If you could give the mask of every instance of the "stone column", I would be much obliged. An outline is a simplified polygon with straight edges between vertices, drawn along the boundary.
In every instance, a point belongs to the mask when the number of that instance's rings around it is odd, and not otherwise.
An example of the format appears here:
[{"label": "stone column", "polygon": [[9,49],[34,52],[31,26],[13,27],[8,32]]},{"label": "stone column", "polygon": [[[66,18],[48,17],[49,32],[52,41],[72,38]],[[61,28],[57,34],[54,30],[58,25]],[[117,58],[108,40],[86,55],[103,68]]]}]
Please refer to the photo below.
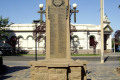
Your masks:
[{"label": "stone column", "polygon": [[46,59],[50,59],[61,58],[70,59],[70,27],[69,29],[70,23],[69,18],[70,12],[69,14],[70,9],[69,0],[46,0],[46,51],[47,49],[46,54]]}]

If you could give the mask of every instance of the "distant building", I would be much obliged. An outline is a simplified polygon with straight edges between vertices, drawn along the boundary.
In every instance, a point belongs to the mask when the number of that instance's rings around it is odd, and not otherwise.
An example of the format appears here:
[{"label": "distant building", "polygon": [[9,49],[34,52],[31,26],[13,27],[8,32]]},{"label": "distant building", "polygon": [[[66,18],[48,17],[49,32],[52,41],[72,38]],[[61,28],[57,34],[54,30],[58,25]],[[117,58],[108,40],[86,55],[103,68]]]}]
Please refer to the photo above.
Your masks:
[{"label": "distant building", "polygon": [[[93,50],[94,46],[94,42],[96,42],[96,54],[100,54],[101,53],[100,49],[101,51],[101,27],[100,25],[86,24],[72,24],[72,27],[73,25],[75,29],[72,33],[71,31],[71,53],[75,53],[88,54],[93,54],[94,48]],[[16,46],[15,46],[17,50],[26,50],[30,52],[30,53],[34,53],[35,47],[35,41],[33,37],[33,30],[35,29],[35,25],[33,24],[12,24],[10,27],[6,28],[6,31],[8,31],[10,35],[6,37],[8,38],[11,39],[9,38],[14,38],[16,37],[17,39]],[[104,16],[104,47],[105,53],[110,53],[112,50],[112,39],[111,35],[113,31],[110,25],[110,21],[109,21],[107,16]],[[45,40],[42,38],[39,42],[37,42],[38,46],[38,50],[39,52],[37,53],[43,53],[45,50]]]}]

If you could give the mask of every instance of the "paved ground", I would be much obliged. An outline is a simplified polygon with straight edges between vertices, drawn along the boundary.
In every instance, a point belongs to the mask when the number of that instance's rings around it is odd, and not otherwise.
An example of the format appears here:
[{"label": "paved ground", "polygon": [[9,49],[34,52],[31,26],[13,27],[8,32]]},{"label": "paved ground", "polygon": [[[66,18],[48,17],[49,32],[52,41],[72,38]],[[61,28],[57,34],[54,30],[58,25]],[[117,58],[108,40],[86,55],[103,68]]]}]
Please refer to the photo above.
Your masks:
[{"label": "paved ground", "polygon": [[88,72],[87,76],[88,80],[120,80],[120,74],[117,73],[116,70],[117,67],[120,66],[119,62],[117,61],[109,61],[104,64],[102,64],[98,62],[89,62],[88,66],[87,64],[87,71],[88,69],[87,73]]},{"label": "paved ground", "polygon": [[[104,64],[99,63],[101,62],[95,61],[97,62],[93,61],[95,62],[89,62],[89,64],[87,66],[87,80],[120,80],[120,75],[118,75],[116,71],[116,67],[120,66],[118,61],[109,61]],[[0,80],[30,80],[30,66],[28,66],[27,61],[23,62],[25,61],[19,62],[21,61],[11,61],[13,62],[8,61],[11,63],[12,63],[12,65],[8,64],[8,71],[7,73],[0,76]],[[8,62],[5,62],[5,64],[8,63]]]},{"label": "paved ground", "polygon": [[[119,65],[120,67],[119,61],[107,61],[103,64],[100,63],[100,61],[89,61],[88,65],[87,66],[87,80],[120,80],[120,74],[117,74],[116,69]],[[4,63],[4,64],[8,66],[8,72],[2,75],[0,75],[0,80],[30,80],[30,67],[28,63],[30,62],[28,61],[9,61],[5,60]]]}]

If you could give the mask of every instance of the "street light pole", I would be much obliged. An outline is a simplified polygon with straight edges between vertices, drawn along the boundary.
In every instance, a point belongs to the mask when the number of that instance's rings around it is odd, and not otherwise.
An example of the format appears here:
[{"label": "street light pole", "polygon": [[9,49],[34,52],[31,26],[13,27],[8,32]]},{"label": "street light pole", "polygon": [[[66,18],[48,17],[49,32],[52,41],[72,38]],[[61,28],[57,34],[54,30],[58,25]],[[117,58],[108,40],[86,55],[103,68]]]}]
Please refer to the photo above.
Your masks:
[{"label": "street light pole", "polygon": [[37,27],[37,23],[42,23],[43,21],[43,13],[45,13],[45,10],[43,10],[43,4],[41,4],[39,5],[40,11],[37,12],[40,13],[40,20],[33,20],[33,23],[35,23],[35,61],[37,61],[37,34],[38,30]]},{"label": "street light pole", "polygon": [[35,59],[37,62],[37,24],[35,24],[36,28],[35,37]]},{"label": "street light pole", "polygon": [[[40,13],[40,22],[43,22],[43,13]],[[41,4],[39,5],[40,11],[43,11],[43,4]]]},{"label": "street light pole", "polygon": [[75,2],[73,5],[73,9],[70,10],[71,16],[73,12],[74,14],[74,21],[76,24],[76,13],[80,12],[77,10],[76,11],[77,5]]},{"label": "street light pole", "polygon": [[35,29],[36,27],[35,32],[35,61],[37,61],[37,24],[39,21],[40,20],[36,20],[32,21],[35,23]]},{"label": "street light pole", "polygon": [[74,3],[73,5],[74,15],[74,22],[76,22],[76,10],[77,4]]},{"label": "street light pole", "polygon": [[103,6],[103,0],[100,0],[101,13],[101,62],[103,65],[104,61],[104,36],[103,23],[103,9],[104,11]]},{"label": "street light pole", "polygon": [[35,61],[37,61],[37,23],[35,21],[35,29],[36,27],[35,36]]}]

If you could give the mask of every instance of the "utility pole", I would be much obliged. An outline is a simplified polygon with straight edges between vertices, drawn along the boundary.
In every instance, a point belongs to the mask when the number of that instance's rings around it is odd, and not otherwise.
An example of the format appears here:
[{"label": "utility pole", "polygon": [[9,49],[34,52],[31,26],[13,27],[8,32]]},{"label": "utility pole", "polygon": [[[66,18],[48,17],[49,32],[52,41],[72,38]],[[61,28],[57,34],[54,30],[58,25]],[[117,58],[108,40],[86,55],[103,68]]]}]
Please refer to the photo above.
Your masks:
[{"label": "utility pole", "polygon": [[101,62],[103,65],[104,61],[104,36],[103,23],[103,9],[104,11],[103,6],[103,0],[100,0],[100,5],[101,9],[100,7],[101,11]]}]

